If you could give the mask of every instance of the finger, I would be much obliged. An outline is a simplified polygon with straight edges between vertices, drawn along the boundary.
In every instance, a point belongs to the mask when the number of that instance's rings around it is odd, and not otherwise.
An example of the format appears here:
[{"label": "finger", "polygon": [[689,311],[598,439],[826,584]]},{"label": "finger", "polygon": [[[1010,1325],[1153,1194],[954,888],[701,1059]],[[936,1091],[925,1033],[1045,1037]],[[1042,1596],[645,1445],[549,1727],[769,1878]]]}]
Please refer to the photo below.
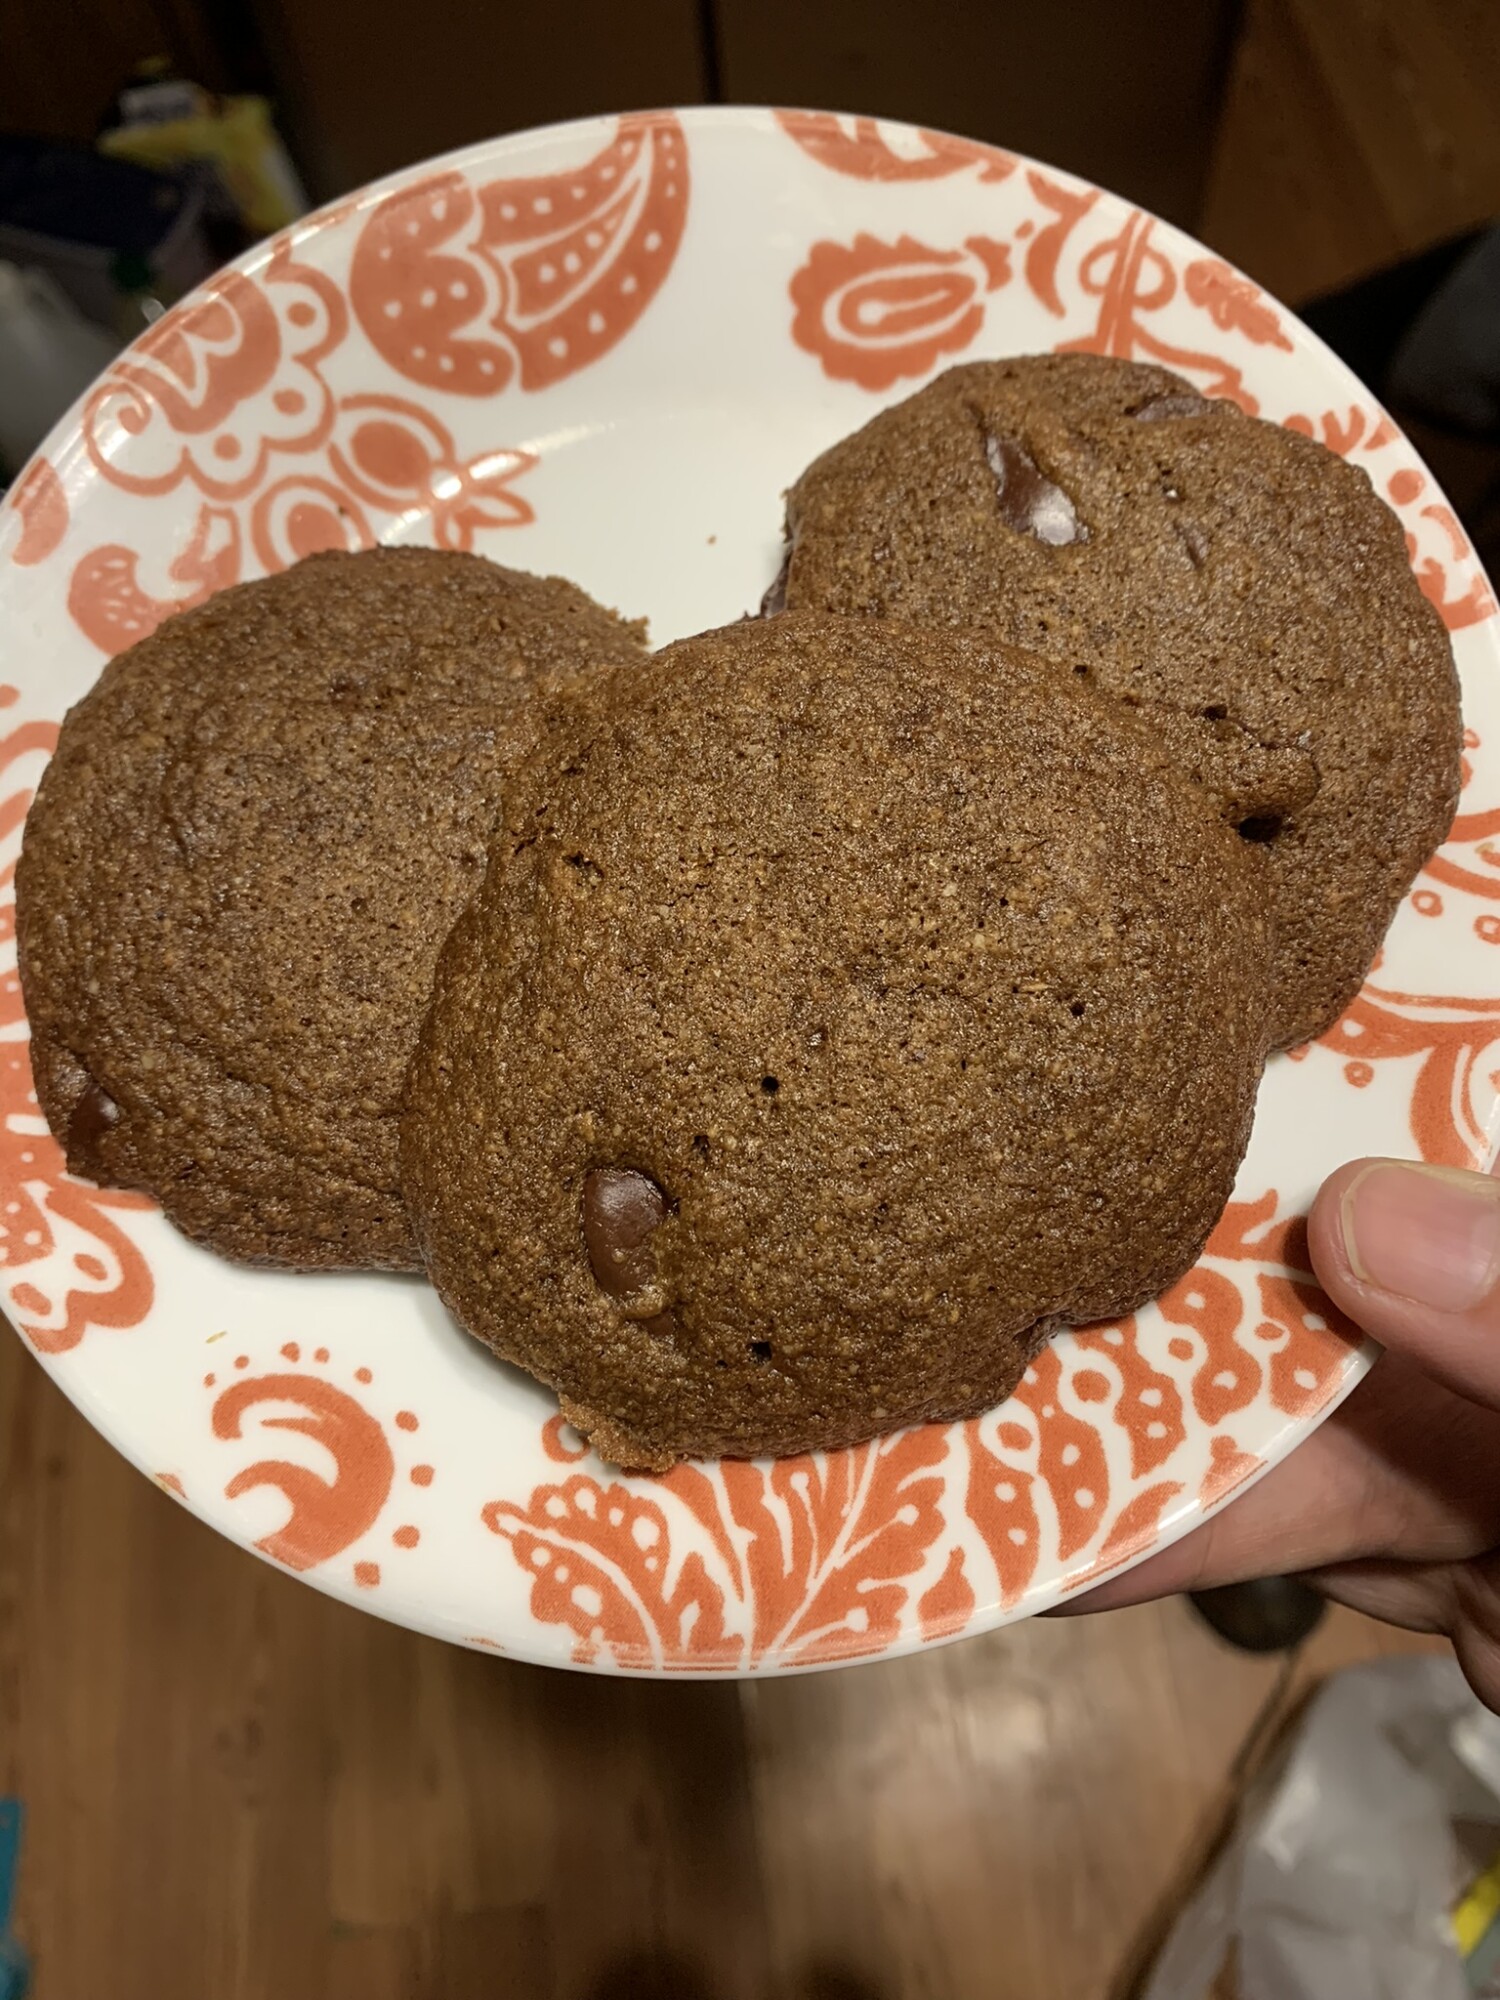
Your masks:
[{"label": "finger", "polygon": [[1262,1480],[1177,1544],[1061,1607],[1094,1612],[1162,1595],[1385,1556],[1428,1565],[1463,1563],[1500,1542],[1500,1486],[1490,1469],[1500,1462],[1500,1415],[1450,1393],[1405,1356],[1388,1352],[1341,1410]]},{"label": "finger", "polygon": [[1473,1689],[1490,1708],[1500,1713],[1500,1555],[1492,1554],[1484,1560],[1464,1566],[1454,1572],[1454,1595],[1457,1614],[1451,1632],[1460,1663]]},{"label": "finger", "polygon": [[1329,1426],[1320,1431],[1237,1500],[1182,1539],[1124,1574],[1108,1579],[1056,1608],[1060,1613],[1087,1612],[1119,1608],[1168,1595],[1316,1567],[1350,1553],[1349,1538],[1372,1520],[1369,1468],[1362,1452]]},{"label": "finger", "polygon": [[1500,1409],[1500,1182],[1490,1176],[1393,1160],[1369,1159],[1346,1164],[1324,1182],[1308,1224],[1313,1268],[1334,1302],[1377,1340],[1410,1356],[1457,1393],[1493,1409]]},{"label": "finger", "polygon": [[1456,1621],[1453,1582],[1455,1564],[1414,1564],[1377,1560],[1331,1565],[1305,1573],[1302,1579],[1335,1602],[1382,1622],[1423,1634],[1451,1634]]},{"label": "finger", "polygon": [[1374,1562],[1335,1566],[1309,1575],[1306,1580],[1331,1598],[1375,1618],[1416,1632],[1448,1635],[1471,1687],[1490,1708],[1500,1711],[1500,1558],[1493,1555],[1470,1563],[1410,1565]]}]

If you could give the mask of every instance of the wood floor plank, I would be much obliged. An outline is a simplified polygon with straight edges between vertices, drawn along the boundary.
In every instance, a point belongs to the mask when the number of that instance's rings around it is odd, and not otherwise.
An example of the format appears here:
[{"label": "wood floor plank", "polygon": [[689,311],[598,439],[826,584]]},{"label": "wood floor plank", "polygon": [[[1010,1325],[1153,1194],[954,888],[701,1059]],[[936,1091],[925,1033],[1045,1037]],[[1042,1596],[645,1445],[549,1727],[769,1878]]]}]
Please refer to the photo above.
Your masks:
[{"label": "wood floor plank", "polygon": [[[746,1691],[776,1964],[786,1982],[810,1962],[840,1959],[877,1992],[947,1996],[973,1992],[976,1976],[1033,1996],[1080,1996],[1099,1987],[1170,1868],[1216,1770],[1222,1770],[1275,1676],[1262,1662],[1216,1660],[1169,1606],[1093,1621],[1037,1622],[929,1656],[868,1669],[855,1676],[751,1687]],[[1200,1653],[1196,1675],[1184,1656]]]},{"label": "wood floor plank", "polygon": [[[1093,1620],[1040,1621],[911,1660],[792,1681],[668,1686],[550,1673],[440,1646],[335,1604],[224,1544],[115,1457],[7,1337],[0,1348],[0,1774],[31,1812],[18,1921],[39,1962],[37,2000],[109,1990],[127,2000],[387,2000],[627,2000],[977,2000],[978,1995],[1105,1996],[1160,1923],[1233,1800],[1236,1762],[1269,1701],[1294,1693],[1277,1664],[1232,1653],[1175,1602]],[[1307,1647],[1295,1688],[1347,1661],[1418,1643],[1339,1613]]]},{"label": "wood floor plank", "polygon": [[86,1426],[7,1333],[0,1342],[0,1718],[0,1773],[29,1806],[30,1826],[18,1921],[38,1961],[38,2000],[109,1991],[128,2000],[322,2000],[329,1991],[584,2000],[651,1979],[711,1977],[714,2000],[764,2000],[764,1926],[739,1703],[732,1684],[662,1686],[543,1672],[444,1647],[339,1606],[228,1546],[137,1475]]},{"label": "wood floor plank", "polygon": [[[830,1966],[869,1994],[954,2000],[987,1994],[1080,2000],[1112,1993],[1200,1848],[1220,1826],[1234,1796],[1238,1756],[1286,1679],[1280,1662],[1235,1654],[1176,1602],[1088,1620],[1035,1622],[937,1654],[837,1677],[747,1687],[755,1786],[777,1978],[791,1992],[814,1965]],[[1375,1628],[1342,1612],[1330,1620],[1323,1656],[1341,1663],[1391,1643]]]}]

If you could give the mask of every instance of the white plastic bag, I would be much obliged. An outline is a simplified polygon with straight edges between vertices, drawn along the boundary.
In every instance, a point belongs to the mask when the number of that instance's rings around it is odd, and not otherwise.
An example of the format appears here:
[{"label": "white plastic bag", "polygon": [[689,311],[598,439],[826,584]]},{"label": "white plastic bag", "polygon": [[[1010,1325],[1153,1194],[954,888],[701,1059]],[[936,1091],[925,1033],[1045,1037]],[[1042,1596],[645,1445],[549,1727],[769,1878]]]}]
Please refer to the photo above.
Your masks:
[{"label": "white plastic bag", "polygon": [[1451,1659],[1415,1656],[1344,1670],[1318,1692],[1289,1747],[1246,1797],[1234,1835],[1174,1927],[1141,2000],[1206,2000],[1232,1944],[1236,1947],[1239,2000],[1468,2000],[1470,1989],[1454,1938],[1450,1911],[1475,1871],[1461,1851],[1454,1825],[1495,1827],[1500,1847],[1500,1721],[1477,1702]]}]

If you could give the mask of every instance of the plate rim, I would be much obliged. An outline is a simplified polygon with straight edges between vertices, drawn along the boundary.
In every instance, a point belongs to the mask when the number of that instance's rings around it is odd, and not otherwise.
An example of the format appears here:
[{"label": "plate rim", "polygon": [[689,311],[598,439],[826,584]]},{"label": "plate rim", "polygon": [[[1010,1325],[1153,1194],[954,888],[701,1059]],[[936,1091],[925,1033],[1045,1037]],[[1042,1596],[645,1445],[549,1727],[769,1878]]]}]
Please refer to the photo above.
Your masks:
[{"label": "plate rim", "polygon": [[[1086,1596],[1062,1569],[1047,1586],[1027,1588],[1013,1605],[980,1602],[965,1622],[951,1631],[912,1628],[874,1650],[806,1660],[769,1656],[727,1666],[619,1662],[604,1647],[590,1659],[575,1658],[560,1635],[557,1649],[460,1637],[433,1617],[354,1592],[345,1581],[314,1566],[295,1573],[293,1580],[383,1621],[503,1658],[574,1671],[666,1680],[742,1680],[826,1672],[904,1658],[979,1636]],[[283,245],[295,249],[431,174],[523,161],[530,154],[614,133],[622,117],[674,118],[688,131],[728,132],[759,148],[779,137],[775,122],[787,109],[844,120],[875,114],[737,102],[726,104],[612,110],[493,135],[408,164],[321,205],[217,268],[205,285],[232,271],[256,276]],[[1274,1436],[1260,1449],[1254,1469],[1207,1505],[1194,1495],[1166,1515],[1144,1546],[1097,1573],[1097,1580],[1122,1575],[1175,1544],[1258,1484],[1337,1411],[1373,1367],[1380,1350],[1368,1337],[1343,1360],[1336,1384],[1316,1412],[1286,1415]],[[991,145],[1012,155],[1018,166],[1048,174],[1148,215],[1175,245],[1214,256],[1238,277],[1240,269],[1188,231],[1077,172],[994,143],[881,115],[879,128],[902,136],[950,138],[971,145]],[[155,1486],[163,1483],[105,1410],[93,1406],[85,1373],[50,1367],[7,1311],[5,1316],[25,1349],[105,1442]],[[55,464],[78,439],[89,387],[58,420],[12,480],[11,493],[19,489],[39,459]],[[1307,357],[1340,377],[1359,382],[1350,367],[1293,310],[1249,280],[1276,305],[1286,330]],[[247,1539],[239,1539],[183,1496],[172,1495],[214,1533],[286,1575],[286,1566]],[[1436,495],[1443,494],[1415,447],[1406,442]],[[1484,1171],[1493,1170],[1498,1145],[1492,1141]],[[539,1640],[543,1627],[533,1621],[524,1638]],[[1490,650],[1500,659],[1500,636],[1491,629]],[[1378,399],[1360,382],[1360,388],[1378,410]],[[202,294],[202,285],[185,295],[188,302]],[[26,648],[12,641],[18,663]]]}]

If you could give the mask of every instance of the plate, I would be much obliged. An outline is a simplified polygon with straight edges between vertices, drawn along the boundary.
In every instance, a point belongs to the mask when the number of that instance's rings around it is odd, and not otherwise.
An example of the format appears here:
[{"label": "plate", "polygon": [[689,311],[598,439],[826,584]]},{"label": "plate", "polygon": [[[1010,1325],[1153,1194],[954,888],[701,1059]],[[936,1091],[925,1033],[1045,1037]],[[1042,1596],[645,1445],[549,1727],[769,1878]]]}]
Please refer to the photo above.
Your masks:
[{"label": "plate", "polygon": [[129,349],[51,436],[0,508],[5,913],[25,809],[63,714],[113,653],[210,592],[323,547],[420,540],[570,577],[670,640],[753,608],[779,564],[780,494],[813,455],[954,360],[1065,347],[1161,362],[1252,411],[1311,433],[1364,469],[1404,522],[1417,575],[1454,636],[1470,721],[1466,794],[1451,840],[1418,879],[1362,996],[1319,1043],[1271,1062],[1238,1190],[1196,1270],[1133,1320],[1065,1335],[1040,1356],[1009,1403],[981,1418],[797,1460],[682,1466],[665,1478],[624,1478],[592,1457],[541,1389],[470,1342],[417,1279],[241,1271],[183,1241],[144,1200],[70,1180],[35,1108],[14,955],[3,962],[0,1283],[19,1336],[88,1419],[139,1467],[224,1535],[337,1597],[445,1639],[546,1663],[668,1674],[779,1672],[909,1651],[1037,1612],[1183,1533],[1293,1447],[1353,1388],[1370,1357],[1310,1281],[1301,1217],[1322,1175],[1349,1155],[1392,1152],[1465,1166],[1489,1161],[1500,1117],[1500,635],[1493,598],[1453,513],[1416,455],[1358,381],[1296,320],[1227,264],[1163,222],[1065,174],[978,143],[866,118],[734,108],[623,116],[513,136],[401,174],[317,214],[225,270]]}]

